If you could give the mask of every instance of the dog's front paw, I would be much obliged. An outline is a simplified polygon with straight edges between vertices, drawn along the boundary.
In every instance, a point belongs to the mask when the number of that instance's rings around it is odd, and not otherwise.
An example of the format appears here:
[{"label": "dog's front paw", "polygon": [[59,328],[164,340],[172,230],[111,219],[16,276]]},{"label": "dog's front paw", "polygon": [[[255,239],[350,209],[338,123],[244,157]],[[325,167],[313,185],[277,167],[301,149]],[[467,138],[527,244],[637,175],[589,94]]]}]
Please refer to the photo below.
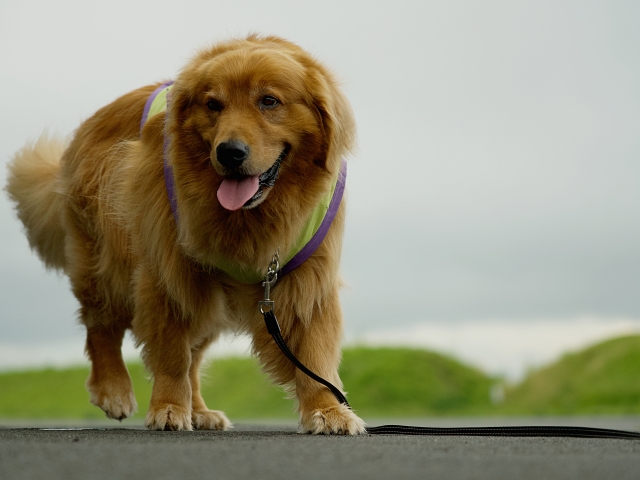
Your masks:
[{"label": "dog's front paw", "polygon": [[340,404],[340,405],[314,410],[307,414],[302,414],[299,431],[301,433],[328,434],[356,435],[365,433],[365,423],[346,405]]},{"label": "dog's front paw", "polygon": [[133,415],[137,410],[137,404],[130,379],[126,378],[118,382],[105,382],[99,383],[89,380],[86,386],[90,396],[90,402],[103,410],[107,417],[120,421]]},{"label": "dog's front paw", "polygon": [[191,410],[174,404],[166,404],[156,407],[150,407],[145,420],[145,424],[149,430],[169,430],[173,431],[188,430],[192,430],[191,414]]},{"label": "dog's front paw", "polygon": [[233,427],[233,426],[223,412],[212,410],[200,410],[196,411],[193,411],[191,416],[192,420],[192,424],[195,429],[202,430],[226,430]]}]

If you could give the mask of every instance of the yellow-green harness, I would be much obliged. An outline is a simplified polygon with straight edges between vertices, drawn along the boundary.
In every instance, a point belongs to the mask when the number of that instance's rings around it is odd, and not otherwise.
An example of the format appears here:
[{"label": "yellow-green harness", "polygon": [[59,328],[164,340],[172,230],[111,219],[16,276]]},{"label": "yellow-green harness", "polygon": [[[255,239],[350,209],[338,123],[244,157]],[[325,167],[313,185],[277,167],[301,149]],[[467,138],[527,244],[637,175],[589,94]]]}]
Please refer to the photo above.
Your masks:
[{"label": "yellow-green harness", "polygon": [[[282,267],[279,274],[281,276],[293,270],[305,261],[321,244],[337,212],[343,195],[346,176],[346,163],[343,159],[341,170],[332,183],[331,187],[323,196],[305,224],[291,250],[287,255],[283,255]],[[159,86],[147,100],[141,121],[141,130],[149,118],[166,111],[168,106],[168,94],[174,82],[169,82]],[[250,268],[244,267],[232,261],[224,259],[217,263],[216,267],[237,281],[248,284],[260,283],[263,279],[263,274]],[[174,185],[173,172],[166,159],[166,148],[167,140],[165,140],[165,153],[164,166],[165,182],[169,198],[174,215],[177,221],[178,216]]]}]

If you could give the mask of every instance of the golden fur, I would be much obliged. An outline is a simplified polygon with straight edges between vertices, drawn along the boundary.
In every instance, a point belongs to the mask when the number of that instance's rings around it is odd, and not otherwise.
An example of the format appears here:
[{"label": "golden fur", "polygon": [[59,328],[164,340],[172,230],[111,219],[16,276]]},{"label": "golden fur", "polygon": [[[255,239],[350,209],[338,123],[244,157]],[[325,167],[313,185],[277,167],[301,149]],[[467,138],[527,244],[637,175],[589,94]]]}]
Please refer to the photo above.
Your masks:
[{"label": "golden fur", "polygon": [[[338,403],[329,390],[297,371],[280,352],[267,333],[256,303],[263,295],[262,286],[241,284],[214,268],[221,256],[264,273],[275,251],[288,252],[305,222],[339,170],[341,159],[353,145],[355,128],[351,110],[331,74],[302,49],[280,38],[253,36],[216,45],[197,54],[178,76],[172,91],[166,128],[170,141],[167,157],[174,170],[179,218],[178,225],[172,214],[163,178],[164,114],[151,117],[140,134],[139,124],[145,102],[157,84],[128,93],[102,109],[80,126],[67,148],[46,136],[18,152],[10,165],[8,191],[25,226],[29,242],[48,267],[60,268],[69,276],[74,293],[80,304],[79,317],[87,329],[86,351],[93,365],[87,384],[91,402],[103,409],[108,417],[120,419],[133,415],[137,407],[130,378],[119,350],[126,329],[132,329],[154,382],[146,423],[150,429],[226,429],[231,425],[223,413],[207,409],[199,391],[199,368],[206,348],[224,331],[243,332],[252,335],[254,352],[273,380],[295,392],[300,414],[300,428],[303,432],[356,434],[364,431],[364,424],[352,411]],[[341,388],[338,372],[342,326],[338,272],[345,213],[344,200],[328,233],[318,250],[301,266],[278,281],[272,292],[283,335],[296,355],[309,368]],[[258,174],[269,169],[285,146],[290,148],[275,183],[252,208],[230,211],[222,208],[215,194],[228,171],[216,161],[216,145],[239,137],[252,148],[245,167],[249,174]],[[279,99],[277,107],[262,107],[266,95]],[[220,108],[206,107],[212,98]]]}]

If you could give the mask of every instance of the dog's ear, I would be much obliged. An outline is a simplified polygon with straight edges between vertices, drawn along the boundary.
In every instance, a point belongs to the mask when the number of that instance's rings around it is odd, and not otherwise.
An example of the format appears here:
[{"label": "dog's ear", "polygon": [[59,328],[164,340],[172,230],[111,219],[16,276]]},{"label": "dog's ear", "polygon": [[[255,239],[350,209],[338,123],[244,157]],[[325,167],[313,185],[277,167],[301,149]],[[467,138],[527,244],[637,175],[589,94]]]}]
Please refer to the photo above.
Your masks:
[{"label": "dog's ear", "polygon": [[204,152],[209,153],[209,148],[204,142],[201,136],[197,135],[190,112],[200,100],[196,94],[206,89],[206,85],[202,80],[203,76],[197,67],[185,68],[175,81],[172,90],[168,93],[167,102],[168,111],[166,128],[171,140],[171,148],[178,147],[184,152],[189,152],[201,158]]},{"label": "dog's ear", "polygon": [[313,106],[317,112],[324,139],[326,169],[331,170],[339,167],[342,157],[350,152],[355,146],[356,127],[352,110],[349,103],[330,73],[321,68],[311,69],[309,81],[311,88]]},{"label": "dog's ear", "polygon": [[174,84],[172,89],[169,93],[168,102],[171,112],[179,112],[181,115],[188,110],[196,99],[193,94],[198,91],[201,83],[200,79],[191,72],[187,71],[182,73]]}]

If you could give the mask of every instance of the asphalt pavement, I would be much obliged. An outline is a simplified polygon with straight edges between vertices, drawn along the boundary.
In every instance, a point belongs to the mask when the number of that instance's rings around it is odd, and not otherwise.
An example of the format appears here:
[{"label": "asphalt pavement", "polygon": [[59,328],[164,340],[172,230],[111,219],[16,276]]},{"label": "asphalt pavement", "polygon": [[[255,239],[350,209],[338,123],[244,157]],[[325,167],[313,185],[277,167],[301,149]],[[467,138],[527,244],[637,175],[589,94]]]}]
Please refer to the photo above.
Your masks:
[{"label": "asphalt pavement", "polygon": [[[61,479],[133,479],[155,480],[188,478],[235,479],[396,479],[433,478],[466,479],[636,479],[640,478],[640,441],[628,440],[556,438],[525,438],[426,436],[316,436],[297,434],[292,423],[239,424],[231,432],[152,432],[135,425],[131,428],[107,428],[100,426],[70,426],[59,423],[27,427],[0,420],[0,480]],[[454,426],[559,424],[640,430],[640,417],[597,418],[588,419],[415,419],[412,424],[435,426]]]}]

